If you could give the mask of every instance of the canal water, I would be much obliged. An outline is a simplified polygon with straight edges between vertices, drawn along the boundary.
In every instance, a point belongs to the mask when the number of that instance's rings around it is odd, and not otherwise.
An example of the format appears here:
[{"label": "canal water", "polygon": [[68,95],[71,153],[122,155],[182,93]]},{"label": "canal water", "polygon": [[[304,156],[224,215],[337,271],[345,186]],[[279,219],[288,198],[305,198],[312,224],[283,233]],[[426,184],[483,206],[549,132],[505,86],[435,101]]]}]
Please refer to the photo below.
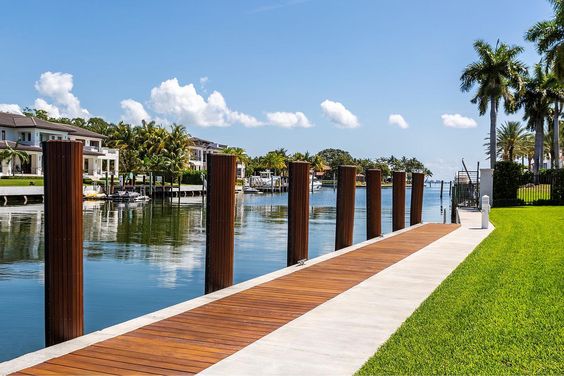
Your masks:
[{"label": "canal water", "polygon": [[[177,303],[202,295],[204,287],[205,240],[205,219],[200,199],[192,198],[173,203],[157,201],[146,204],[140,203],[84,202],[84,278],[85,332],[92,332]],[[28,205],[16,207],[0,207],[0,362],[42,348],[44,344],[43,252],[43,205]],[[234,276],[236,283],[285,267],[287,231],[287,193],[255,195],[237,195]],[[324,188],[311,196],[309,258],[332,252],[334,245],[336,209],[336,194],[333,189]],[[442,222],[442,207],[438,188],[425,188],[423,220],[427,222]],[[365,189],[357,189],[354,237],[355,243],[365,240]],[[382,193],[383,229],[384,233],[391,232],[391,188],[384,188]],[[448,213],[448,193],[443,202]],[[409,207],[410,191],[408,187],[406,200]]]}]

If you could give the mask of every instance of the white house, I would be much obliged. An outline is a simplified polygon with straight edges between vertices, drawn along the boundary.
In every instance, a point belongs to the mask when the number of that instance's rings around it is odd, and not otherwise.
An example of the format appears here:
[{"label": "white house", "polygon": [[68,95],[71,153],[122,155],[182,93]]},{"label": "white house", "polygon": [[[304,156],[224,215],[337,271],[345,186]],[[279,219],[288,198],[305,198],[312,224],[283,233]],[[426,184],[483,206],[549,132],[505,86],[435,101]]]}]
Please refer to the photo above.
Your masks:
[{"label": "white house", "polygon": [[[193,144],[190,148],[190,158],[189,163],[190,167],[196,170],[207,170],[207,154],[214,154],[221,153],[223,149],[227,148],[227,145],[217,143],[199,138],[195,137],[190,137]],[[237,163],[237,178],[245,178],[245,165],[241,163]]]},{"label": "white house", "polygon": [[[41,142],[49,140],[72,140],[81,141],[84,145],[83,157],[84,163],[84,175],[88,177],[102,177],[106,172],[118,175],[119,159],[119,154],[117,150],[103,147],[103,141],[106,137],[102,135],[76,126],[50,122],[38,118],[0,112],[0,149],[5,149],[9,147],[24,151],[30,156],[29,161],[24,163],[18,159],[14,162],[16,175],[42,175],[42,153]],[[0,175],[12,175],[12,162],[7,160],[1,162]]]}]

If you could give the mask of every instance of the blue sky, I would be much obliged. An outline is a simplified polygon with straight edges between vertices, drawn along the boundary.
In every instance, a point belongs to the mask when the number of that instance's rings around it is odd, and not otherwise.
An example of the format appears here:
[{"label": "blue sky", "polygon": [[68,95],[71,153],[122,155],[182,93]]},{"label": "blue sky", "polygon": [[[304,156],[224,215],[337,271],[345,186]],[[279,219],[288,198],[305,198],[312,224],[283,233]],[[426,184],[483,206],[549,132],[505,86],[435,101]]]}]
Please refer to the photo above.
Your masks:
[{"label": "blue sky", "polygon": [[[1,5],[4,18],[0,24],[0,44],[3,48],[0,64],[0,104],[16,104],[20,107],[46,105],[63,114],[81,112],[115,121],[139,117],[140,111],[158,121],[183,123],[193,135],[243,147],[253,156],[282,146],[291,152],[308,150],[313,153],[328,147],[347,149],[356,157],[415,156],[428,164],[438,178],[450,178],[463,156],[473,167],[477,161],[486,164],[482,145],[488,132],[488,116],[480,117],[476,107],[469,102],[471,94],[459,92],[459,77],[464,66],[476,59],[471,44],[478,37],[494,43],[498,38],[505,42],[522,45],[527,49],[520,58],[530,66],[540,60],[532,44],[523,41],[523,34],[533,23],[551,17],[551,8],[546,0],[404,1],[349,0],[181,1],[3,1]],[[466,129],[446,127],[441,116],[459,114],[476,122],[476,127]],[[400,122],[390,123],[390,115],[401,115]],[[521,118],[517,115],[501,116],[501,121]],[[401,118],[408,124],[408,128],[400,128]]]}]

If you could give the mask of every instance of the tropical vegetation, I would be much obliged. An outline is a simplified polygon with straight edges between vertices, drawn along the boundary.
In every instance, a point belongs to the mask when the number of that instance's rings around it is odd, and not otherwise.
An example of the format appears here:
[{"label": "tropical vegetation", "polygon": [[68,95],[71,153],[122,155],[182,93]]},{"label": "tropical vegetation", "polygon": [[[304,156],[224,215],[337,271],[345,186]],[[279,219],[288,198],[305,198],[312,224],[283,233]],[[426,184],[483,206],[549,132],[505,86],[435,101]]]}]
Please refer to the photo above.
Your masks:
[{"label": "tropical vegetation", "polygon": [[[493,168],[498,157],[512,159],[519,156],[524,160],[525,154],[529,161],[528,166],[537,178],[547,154],[553,168],[561,168],[562,142],[560,125],[564,100],[564,0],[550,0],[555,14],[552,19],[538,22],[525,33],[525,39],[535,43],[537,51],[542,57],[541,62],[532,67],[532,73],[518,58],[523,50],[521,46],[510,46],[499,41],[493,46],[482,40],[475,40],[474,47],[479,59],[468,65],[460,76],[462,92],[467,92],[476,87],[476,91],[470,102],[477,104],[480,115],[484,115],[489,107],[490,115],[490,129],[487,155]],[[496,146],[500,139],[497,134],[497,121],[499,106],[502,101],[506,113],[511,114],[522,109],[528,130],[534,132],[533,150],[531,154],[531,136],[521,131],[519,135],[505,133],[501,138],[509,142],[501,147]],[[522,138],[527,144],[527,151],[515,152],[510,137]],[[499,131],[516,132],[516,127],[504,129],[507,124]],[[550,139],[548,145],[545,138],[548,134]]]},{"label": "tropical vegetation", "polygon": [[12,175],[15,175],[16,171],[16,167],[15,163],[17,159],[22,163],[27,163],[30,158],[29,154],[24,151],[17,150],[18,145],[17,141],[14,148],[11,147],[7,141],[4,141],[4,148],[0,152],[0,165],[5,161],[11,163],[11,167]]}]

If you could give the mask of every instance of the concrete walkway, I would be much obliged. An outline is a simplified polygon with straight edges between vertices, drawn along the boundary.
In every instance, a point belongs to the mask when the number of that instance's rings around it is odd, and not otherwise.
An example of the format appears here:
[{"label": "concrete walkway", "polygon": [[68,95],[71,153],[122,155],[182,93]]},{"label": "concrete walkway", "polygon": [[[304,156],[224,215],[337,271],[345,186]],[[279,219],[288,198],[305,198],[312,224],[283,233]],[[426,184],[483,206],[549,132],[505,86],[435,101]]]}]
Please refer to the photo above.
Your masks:
[{"label": "concrete walkway", "polygon": [[203,375],[351,375],[361,367],[439,285],[493,229],[492,224],[488,230],[480,229],[481,217],[478,211],[460,211],[461,227],[456,230],[307,313],[203,371]]}]

